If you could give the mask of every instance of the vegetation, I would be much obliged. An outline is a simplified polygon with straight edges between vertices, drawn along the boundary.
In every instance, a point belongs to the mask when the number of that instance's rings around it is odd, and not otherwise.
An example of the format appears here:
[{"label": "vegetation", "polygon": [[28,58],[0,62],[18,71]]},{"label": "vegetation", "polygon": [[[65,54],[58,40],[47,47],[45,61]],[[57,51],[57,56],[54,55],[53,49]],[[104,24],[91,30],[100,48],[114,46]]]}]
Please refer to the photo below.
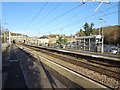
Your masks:
[{"label": "vegetation", "polygon": [[81,28],[79,32],[78,31],[78,36],[85,36],[85,33]]},{"label": "vegetation", "polygon": [[[103,27],[104,43],[107,44],[120,44],[120,26],[116,25],[118,26],[113,26]],[[94,28],[94,23],[91,23],[90,25],[86,22],[83,27],[84,30],[80,29],[80,31],[75,34],[80,37],[81,36],[97,35],[99,34],[99,27],[98,29],[94,29],[93,26]],[[102,28],[100,28],[100,32],[101,32],[102,32]],[[101,34],[103,33],[100,33]]]},{"label": "vegetation", "polygon": [[63,36],[60,36],[56,42],[57,43],[60,45],[63,44],[67,44],[67,38]]},{"label": "vegetation", "polygon": [[83,27],[85,31],[85,36],[89,36],[89,35],[93,34],[93,32],[94,28],[93,30],[94,23],[91,23],[90,25],[86,22]]},{"label": "vegetation", "polygon": [[[107,27],[103,27],[104,43],[107,44],[120,44],[120,26],[109,26]],[[94,30],[93,34],[94,34],[98,35],[99,31],[99,28],[95,30]],[[103,30],[100,31],[101,33],[102,31]]]},{"label": "vegetation", "polygon": [[50,34],[49,37],[52,38],[56,38],[56,37],[60,35],[58,34],[52,34],[54,35]]},{"label": "vegetation", "polygon": [[77,34],[77,36],[88,36],[93,34],[94,28],[93,30],[94,24],[95,23],[91,23],[90,25],[86,22],[83,27],[84,28],[84,32],[81,28],[80,30]]}]

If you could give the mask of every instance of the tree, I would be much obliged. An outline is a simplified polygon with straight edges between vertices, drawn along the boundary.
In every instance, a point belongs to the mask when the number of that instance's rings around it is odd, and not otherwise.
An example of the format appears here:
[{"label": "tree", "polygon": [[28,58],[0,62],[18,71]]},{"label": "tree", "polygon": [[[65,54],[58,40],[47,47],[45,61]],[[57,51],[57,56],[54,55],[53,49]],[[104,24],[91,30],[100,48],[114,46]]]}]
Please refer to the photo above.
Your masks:
[{"label": "tree", "polygon": [[83,30],[81,28],[79,32],[82,32]]},{"label": "tree", "polygon": [[85,32],[81,29],[80,30],[78,33],[79,36],[85,36]]},{"label": "tree", "polygon": [[85,35],[88,36],[94,33],[93,32],[94,23],[91,23],[90,25],[86,22],[83,27],[85,31]]},{"label": "tree", "polygon": [[89,24],[86,22],[83,27],[85,31],[85,35],[88,36],[89,34]]},{"label": "tree", "polygon": [[67,44],[67,38],[62,36],[60,36],[56,42],[57,43],[60,45],[63,44]]},{"label": "tree", "polygon": [[116,43],[120,45],[120,37],[119,35],[116,41]]},{"label": "tree", "polygon": [[90,34],[93,34],[93,29],[94,31],[93,26],[94,28],[94,23],[92,22],[90,26],[90,32],[89,30]]}]

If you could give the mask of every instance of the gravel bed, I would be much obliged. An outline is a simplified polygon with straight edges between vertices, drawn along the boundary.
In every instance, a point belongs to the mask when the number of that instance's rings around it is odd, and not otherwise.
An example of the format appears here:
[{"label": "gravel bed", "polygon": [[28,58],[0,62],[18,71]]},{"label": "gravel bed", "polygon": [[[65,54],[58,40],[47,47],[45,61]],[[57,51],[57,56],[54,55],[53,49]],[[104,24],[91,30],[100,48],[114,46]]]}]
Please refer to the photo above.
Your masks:
[{"label": "gravel bed", "polygon": [[[60,54],[55,52],[51,52],[53,53],[63,57],[74,59],[74,60],[82,62],[96,66],[98,66],[115,72],[120,72],[120,68],[116,67],[110,66],[101,65],[96,63],[91,62],[88,60],[78,58],[68,55],[70,56],[62,54]],[[92,61],[92,60],[91,59],[91,61]],[[101,62],[100,61],[100,63],[101,63]],[[109,65],[109,64],[108,63],[108,65]]]},{"label": "gravel bed", "polygon": [[64,66],[70,69],[79,73],[92,79],[98,82],[110,87],[115,89],[119,87],[120,83],[120,82],[114,79],[115,78],[110,78],[105,75],[100,74],[91,70],[78,66],[75,65],[61,60],[59,58],[58,60],[52,57],[45,55],[45,57],[49,57],[50,59],[51,60]]},{"label": "gravel bed", "polygon": [[[60,56],[64,56],[64,57],[73,59],[78,61],[78,60],[82,62],[83,62],[97,66],[99,66],[107,69],[110,70],[117,72],[120,72],[120,68],[116,67],[105,66],[98,64],[90,62],[89,61],[84,59],[80,59],[70,56],[62,54],[54,53]],[[92,60],[91,59],[91,61],[92,61]]]}]

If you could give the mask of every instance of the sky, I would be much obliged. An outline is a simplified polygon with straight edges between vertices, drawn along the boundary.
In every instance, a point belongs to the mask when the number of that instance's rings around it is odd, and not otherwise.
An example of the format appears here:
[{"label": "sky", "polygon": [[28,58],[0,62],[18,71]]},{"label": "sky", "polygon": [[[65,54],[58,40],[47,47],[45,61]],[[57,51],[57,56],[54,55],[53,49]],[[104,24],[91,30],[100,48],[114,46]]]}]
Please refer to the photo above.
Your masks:
[{"label": "sky", "polygon": [[94,10],[99,6],[100,3],[96,2],[87,2],[83,4],[79,2],[2,2],[2,26],[6,28],[12,32],[20,33],[25,34],[29,36],[39,36],[51,34],[62,34],[69,35],[73,34],[73,35],[81,29],[83,29],[85,22],[88,22],[89,24],[93,22],[94,24],[94,28],[98,28],[98,27],[102,26],[102,24],[100,22],[99,18],[103,18],[104,23],[103,21],[103,26],[111,26],[118,25],[118,11],[118,2],[112,2],[109,4],[103,3],[97,11]]}]

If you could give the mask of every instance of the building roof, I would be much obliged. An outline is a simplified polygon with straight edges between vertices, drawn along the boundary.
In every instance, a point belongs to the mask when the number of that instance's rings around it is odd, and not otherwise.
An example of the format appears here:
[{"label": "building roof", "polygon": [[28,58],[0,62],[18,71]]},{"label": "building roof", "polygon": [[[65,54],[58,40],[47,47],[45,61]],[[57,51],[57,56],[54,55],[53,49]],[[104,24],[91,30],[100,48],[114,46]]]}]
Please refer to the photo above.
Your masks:
[{"label": "building roof", "polygon": [[42,36],[38,39],[48,39],[48,36]]},{"label": "building roof", "polygon": [[97,38],[101,38],[101,35],[91,35],[93,36],[88,36],[76,37],[76,39],[86,39]]}]

